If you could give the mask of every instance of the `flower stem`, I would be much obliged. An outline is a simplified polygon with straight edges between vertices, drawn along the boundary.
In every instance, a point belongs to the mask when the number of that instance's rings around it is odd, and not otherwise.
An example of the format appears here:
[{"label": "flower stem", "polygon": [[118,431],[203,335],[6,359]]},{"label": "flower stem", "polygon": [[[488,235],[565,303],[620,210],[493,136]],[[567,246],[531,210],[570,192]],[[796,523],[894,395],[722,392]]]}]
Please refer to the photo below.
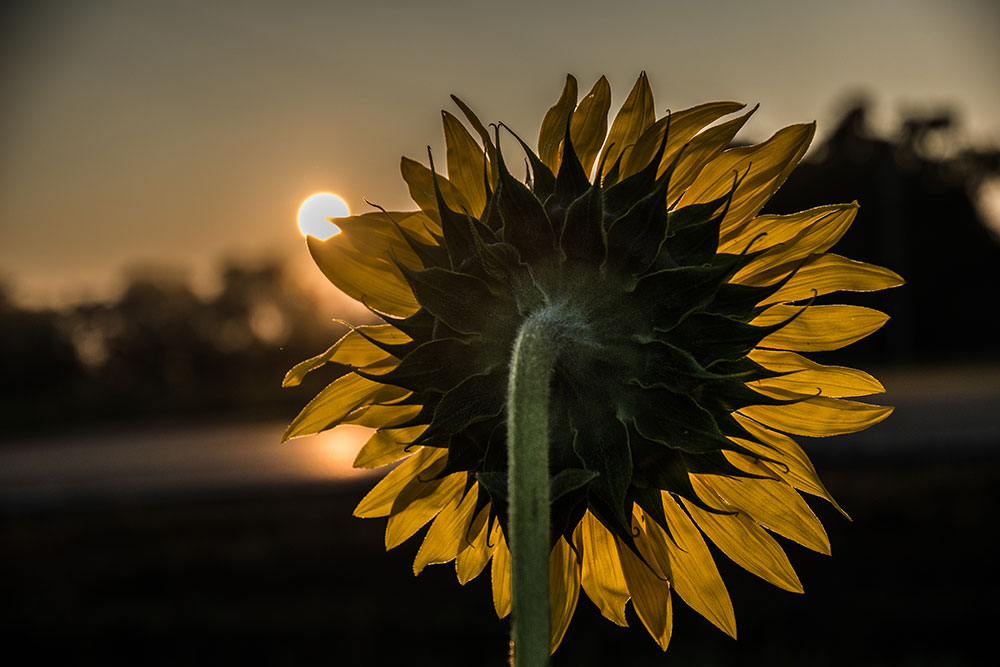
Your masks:
[{"label": "flower stem", "polygon": [[519,667],[545,667],[549,657],[549,554],[550,550],[548,418],[549,388],[552,368],[556,354],[556,341],[548,321],[540,318],[529,318],[521,327],[514,347],[508,389],[508,460],[509,540],[512,574],[512,633],[514,666]]}]

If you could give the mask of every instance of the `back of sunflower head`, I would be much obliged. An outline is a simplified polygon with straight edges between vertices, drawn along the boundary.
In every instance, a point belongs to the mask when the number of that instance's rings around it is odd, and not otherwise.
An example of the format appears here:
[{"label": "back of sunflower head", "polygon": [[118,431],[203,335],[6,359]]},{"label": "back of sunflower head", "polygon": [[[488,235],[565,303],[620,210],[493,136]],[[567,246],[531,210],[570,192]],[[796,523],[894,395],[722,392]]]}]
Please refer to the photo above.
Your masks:
[{"label": "back of sunflower head", "polygon": [[[802,587],[775,535],[829,554],[826,532],[800,493],[833,500],[793,436],[826,436],[862,430],[886,418],[892,409],[850,399],[884,391],[878,380],[860,370],[816,364],[802,354],[841,348],[874,332],[887,321],[882,313],[853,305],[816,305],[813,299],[836,292],[881,290],[903,283],[894,272],[827,252],[849,228],[858,203],[823,205],[790,215],[760,215],[762,208],[803,156],[814,134],[813,124],[787,126],[759,145],[729,147],[753,111],[735,102],[707,103],[656,118],[652,92],[643,73],[608,128],[611,89],[603,76],[580,101],[572,75],[541,125],[536,152],[503,124],[487,127],[463,101],[453,98],[464,121],[444,111],[447,175],[404,157],[401,171],[418,211],[370,213],[336,221],[343,234],[307,244],[316,263],[335,285],[380,316],[385,324],[354,327],[330,349],[288,371],[286,386],[327,363],[345,370],[290,423],[285,439],[352,423],[376,429],[354,462],[360,468],[400,462],[359,502],[358,517],[387,517],[386,548],[394,548],[429,523],[413,567],[454,561],[462,585],[491,566],[495,610],[501,618],[513,610],[517,665],[543,664],[568,627],[582,590],[606,618],[625,626],[627,602],[661,649],[671,640],[674,595],[729,635],[737,635],[733,608],[705,538],[741,567],[782,589],[801,593]],[[527,156],[528,178],[519,181],[507,167]]]}]

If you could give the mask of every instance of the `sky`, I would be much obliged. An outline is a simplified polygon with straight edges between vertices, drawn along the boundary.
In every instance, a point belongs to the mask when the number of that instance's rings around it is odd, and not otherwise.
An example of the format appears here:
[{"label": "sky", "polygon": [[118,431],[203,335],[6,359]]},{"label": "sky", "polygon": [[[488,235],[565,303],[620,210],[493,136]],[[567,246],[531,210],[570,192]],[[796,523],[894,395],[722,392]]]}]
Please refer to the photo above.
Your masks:
[{"label": "sky", "polygon": [[820,137],[832,128],[845,99],[865,91],[876,104],[876,121],[888,129],[900,111],[953,107],[968,141],[1000,145],[1000,3],[993,0],[767,1],[533,1],[477,2],[370,0],[366,2],[97,0],[61,2],[38,0],[0,8],[0,282],[22,305],[38,307],[114,296],[128,274],[155,268],[189,276],[200,289],[211,290],[214,268],[222,257],[287,257],[306,274],[316,276],[296,225],[296,211],[306,196],[324,191],[340,194],[356,214],[368,210],[364,197],[390,209],[413,209],[398,171],[401,154],[425,161],[428,144],[444,158],[439,109],[456,111],[448,96],[457,93],[486,121],[502,120],[527,139],[536,137],[543,113],[557,99],[567,72],[578,77],[582,95],[602,73],[612,82],[614,112],[642,69],[649,74],[659,114],[719,98],[762,104],[741,137],[759,141],[789,123],[818,120]]}]

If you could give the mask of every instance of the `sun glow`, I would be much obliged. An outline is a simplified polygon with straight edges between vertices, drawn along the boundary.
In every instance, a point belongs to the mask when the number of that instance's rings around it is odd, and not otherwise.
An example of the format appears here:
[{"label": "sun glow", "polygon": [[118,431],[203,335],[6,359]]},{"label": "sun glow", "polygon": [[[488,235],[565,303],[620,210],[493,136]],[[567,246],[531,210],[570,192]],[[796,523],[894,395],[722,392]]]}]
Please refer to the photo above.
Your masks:
[{"label": "sun glow", "polygon": [[339,196],[329,193],[317,193],[307,198],[300,207],[298,213],[298,225],[303,236],[312,236],[320,240],[325,240],[341,231],[329,218],[337,218],[349,216],[350,212],[346,202]]}]

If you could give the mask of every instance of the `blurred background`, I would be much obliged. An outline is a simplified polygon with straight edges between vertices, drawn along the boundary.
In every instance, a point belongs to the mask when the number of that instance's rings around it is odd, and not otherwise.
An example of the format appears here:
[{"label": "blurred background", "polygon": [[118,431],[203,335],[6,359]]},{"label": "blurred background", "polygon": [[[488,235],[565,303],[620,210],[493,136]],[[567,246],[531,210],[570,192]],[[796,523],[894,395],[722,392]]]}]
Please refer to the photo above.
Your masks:
[{"label": "blurred background", "polygon": [[854,520],[812,502],[832,537],[833,559],[787,545],[808,594],[799,597],[771,588],[717,555],[735,605],[741,640],[731,641],[682,604],[675,605],[675,637],[665,658],[632,614],[628,630],[606,623],[586,598],[553,664],[706,665],[980,665],[998,591],[986,538],[995,532],[995,489],[1000,481],[1000,122],[1000,5],[989,0],[859,2],[503,2],[159,2],[6,2],[0,13],[0,631],[5,664],[323,664],[502,665],[508,626],[493,615],[488,573],[461,589],[450,567],[433,567],[414,579],[410,565],[420,540],[383,553],[383,522],[353,519],[350,512],[374,479],[349,467],[367,432],[355,427],[279,444],[284,426],[334,372],[282,391],[280,378],[295,363],[325,349],[345,329],[334,317],[358,323],[371,316],[326,284],[309,259],[295,220],[301,201],[315,192],[337,192],[359,214],[366,198],[391,210],[412,208],[397,168],[400,153],[424,161],[426,144],[443,155],[439,111],[455,92],[488,121],[502,120],[530,139],[570,71],[584,92],[604,73],[613,85],[613,114],[643,68],[652,82],[658,114],[719,98],[762,104],[740,139],[761,142],[785,124],[818,120],[813,148],[765,210],[780,213],[858,199],[862,210],[836,252],[892,268],[909,281],[902,289],[848,299],[890,313],[886,327],[862,343],[817,360],[864,366],[883,381],[896,414],[867,433],[804,443],[825,482]]}]

